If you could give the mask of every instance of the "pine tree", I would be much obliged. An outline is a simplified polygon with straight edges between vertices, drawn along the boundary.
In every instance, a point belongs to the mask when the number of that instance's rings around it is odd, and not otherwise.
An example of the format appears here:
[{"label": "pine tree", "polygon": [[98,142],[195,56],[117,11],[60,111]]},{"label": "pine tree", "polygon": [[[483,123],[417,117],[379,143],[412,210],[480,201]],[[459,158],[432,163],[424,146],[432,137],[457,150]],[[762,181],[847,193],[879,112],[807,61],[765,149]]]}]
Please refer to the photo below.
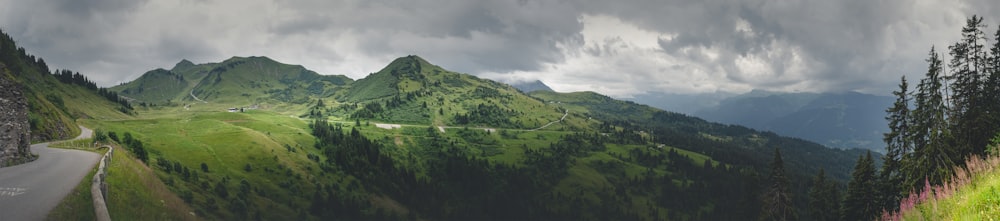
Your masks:
[{"label": "pine tree", "polygon": [[913,146],[913,153],[909,156],[904,156],[902,165],[906,179],[902,191],[908,191],[921,185],[925,178],[929,179],[933,184],[940,184],[954,165],[957,158],[955,151],[951,146],[951,136],[946,115],[947,109],[944,100],[942,79],[940,75],[942,71],[941,61],[933,46],[928,59],[929,67],[926,76],[917,87],[917,92],[914,97],[915,108],[911,114],[912,118],[910,135]]},{"label": "pine tree", "polygon": [[789,180],[785,173],[783,162],[779,149],[775,148],[775,152],[774,159],[771,163],[771,173],[769,177],[770,185],[764,195],[761,217],[762,220],[796,220],[797,216],[792,205],[792,198],[790,192]]},{"label": "pine tree", "polygon": [[892,93],[897,97],[893,106],[886,110],[888,116],[886,117],[890,131],[884,134],[883,140],[886,144],[886,153],[883,157],[883,167],[879,176],[879,197],[878,201],[879,205],[883,210],[892,211],[896,210],[902,193],[900,185],[903,181],[900,169],[903,156],[907,154],[911,148],[909,133],[910,114],[909,105],[910,101],[907,82],[905,76],[903,76],[899,85],[899,90]]},{"label": "pine tree", "polygon": [[875,201],[875,187],[876,181],[874,163],[870,150],[866,155],[860,157],[852,173],[852,177],[848,185],[847,195],[843,202],[841,209],[841,220],[873,220],[879,211]]},{"label": "pine tree", "polygon": [[822,221],[829,221],[838,220],[838,213],[839,191],[837,190],[836,183],[831,180],[827,180],[824,169],[821,169],[813,180],[813,184],[809,193],[809,212],[811,220]]},{"label": "pine tree", "polygon": [[949,78],[954,80],[950,86],[951,90],[950,102],[951,106],[949,116],[951,131],[955,132],[955,146],[958,150],[958,156],[951,156],[960,161],[968,154],[981,154],[993,131],[985,131],[983,117],[982,90],[988,54],[984,47],[986,39],[982,17],[974,16],[966,20],[967,24],[962,30],[963,39],[949,47],[952,59],[949,65],[952,73]]},{"label": "pine tree", "polygon": [[983,99],[984,119],[981,123],[984,124],[984,133],[993,134],[1000,132],[1000,28],[999,26],[994,36],[994,41],[989,51],[989,55],[987,59],[987,75],[982,90]]}]

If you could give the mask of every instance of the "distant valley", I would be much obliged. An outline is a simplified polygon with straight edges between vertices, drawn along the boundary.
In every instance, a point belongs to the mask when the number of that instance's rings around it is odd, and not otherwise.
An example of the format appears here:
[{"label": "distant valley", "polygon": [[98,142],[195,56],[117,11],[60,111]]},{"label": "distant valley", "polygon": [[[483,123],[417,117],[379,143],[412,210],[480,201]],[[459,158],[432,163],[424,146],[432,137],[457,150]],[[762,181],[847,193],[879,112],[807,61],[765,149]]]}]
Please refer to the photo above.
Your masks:
[{"label": "distant valley", "polygon": [[713,93],[701,94],[674,94],[656,93],[639,95],[631,100],[666,110],[679,112],[716,122],[741,125],[760,130],[770,131],[787,136],[797,137],[835,148],[861,148],[876,151],[884,151],[882,134],[888,132],[885,109],[893,103],[891,97],[850,92],[840,93],[786,93],[755,90],[744,94]]}]

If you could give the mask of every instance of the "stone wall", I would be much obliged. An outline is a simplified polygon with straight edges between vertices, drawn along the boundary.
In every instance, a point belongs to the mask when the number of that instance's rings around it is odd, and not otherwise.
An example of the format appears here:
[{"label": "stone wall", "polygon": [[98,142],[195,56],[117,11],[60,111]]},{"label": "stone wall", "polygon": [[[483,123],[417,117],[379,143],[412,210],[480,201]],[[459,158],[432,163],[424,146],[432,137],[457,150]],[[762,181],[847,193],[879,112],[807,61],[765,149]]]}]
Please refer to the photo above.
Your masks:
[{"label": "stone wall", "polygon": [[30,151],[30,126],[28,120],[28,111],[27,102],[22,91],[21,86],[9,78],[5,73],[7,71],[0,71],[0,167],[10,166],[27,162],[35,159],[35,157]]},{"label": "stone wall", "polygon": [[108,185],[106,181],[106,177],[107,169],[110,165],[113,156],[114,148],[110,146],[103,146],[109,149],[104,155],[99,163],[98,169],[92,179],[92,186],[91,190],[92,200],[94,207],[96,219],[98,221],[111,221],[106,201],[108,190]]}]

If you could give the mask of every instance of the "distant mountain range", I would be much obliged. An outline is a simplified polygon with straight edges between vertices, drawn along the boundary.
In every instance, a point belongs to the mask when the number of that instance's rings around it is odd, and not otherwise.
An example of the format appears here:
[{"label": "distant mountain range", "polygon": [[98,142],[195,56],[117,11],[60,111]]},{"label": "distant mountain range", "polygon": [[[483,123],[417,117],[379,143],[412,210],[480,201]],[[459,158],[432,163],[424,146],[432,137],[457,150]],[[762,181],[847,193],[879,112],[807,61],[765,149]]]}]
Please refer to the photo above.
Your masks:
[{"label": "distant mountain range", "polygon": [[736,95],[717,93],[686,95],[672,94],[658,94],[637,96],[633,100],[666,110],[680,112],[716,122],[741,125],[761,130],[772,131],[783,135],[802,138],[835,148],[860,148],[878,151],[883,151],[882,135],[887,129],[884,110],[894,101],[891,97],[852,92],[840,93],[788,93],[754,90],[748,93]]},{"label": "distant mountain range", "polygon": [[[29,107],[28,119],[34,142],[70,137],[78,133],[77,122],[93,127],[95,136],[107,135],[107,142],[123,147],[112,163],[108,189],[122,197],[108,197],[109,213],[137,219],[182,219],[193,214],[208,220],[368,220],[426,219],[431,220],[649,220],[700,219],[731,220],[756,216],[764,186],[760,174],[767,174],[776,149],[780,148],[795,201],[805,202],[811,176],[822,169],[836,182],[845,183],[861,150],[832,150],[816,143],[734,125],[720,124],[590,92],[558,93],[540,81],[511,85],[447,70],[414,55],[397,58],[382,69],[356,80],[340,75],[322,75],[299,65],[285,64],[266,57],[235,57],[219,62],[197,64],[184,59],[169,69],[154,69],[129,82],[110,88],[100,88],[80,73],[50,70],[41,58],[31,56],[0,31],[0,74],[21,86]],[[232,113],[226,109],[248,106],[252,111]],[[135,159],[136,150],[148,151],[148,159]],[[804,204],[797,204],[796,210],[805,211]]]},{"label": "distant mountain range", "polygon": [[[369,121],[387,123],[389,128],[404,127],[400,130],[362,129],[362,135],[371,136],[397,154],[398,159],[409,159],[402,164],[415,171],[434,171],[449,163],[437,151],[446,149],[487,159],[500,165],[532,165],[541,157],[567,161],[538,168],[533,174],[538,180],[553,179],[563,184],[543,187],[540,191],[560,191],[564,188],[600,192],[590,180],[610,180],[600,182],[638,193],[644,191],[640,186],[652,186],[664,198],[652,203],[644,202],[635,205],[653,205],[671,211],[682,211],[680,205],[667,204],[673,193],[661,190],[678,181],[701,183],[703,189],[716,191],[740,189],[751,183],[719,182],[718,177],[735,180],[753,180],[751,174],[760,174],[766,171],[746,172],[767,167],[776,146],[781,148],[796,192],[805,197],[805,182],[822,167],[835,181],[845,182],[853,164],[862,150],[835,150],[807,141],[732,125],[720,124],[590,92],[556,93],[541,81],[507,84],[446,70],[417,56],[406,56],[394,60],[384,68],[361,79],[353,80],[346,77],[321,75],[297,65],[284,64],[265,57],[234,57],[223,62],[198,64],[183,60],[172,68],[151,70],[135,80],[111,89],[145,105],[140,110],[156,113],[216,113],[231,107],[259,106],[262,111],[304,118],[358,120],[353,125]],[[741,209],[754,203],[725,202],[720,198],[705,198],[691,192],[692,205],[713,205],[730,210]],[[379,186],[374,189],[354,192],[361,194],[385,195],[393,192],[388,190],[412,185],[387,181],[365,182],[364,186]],[[466,179],[443,173],[426,173],[443,186],[460,185],[447,180]],[[633,205],[627,199],[609,198],[608,202],[580,205],[584,208],[597,208],[610,204]],[[713,170],[712,161],[729,169],[716,171],[717,175],[706,177],[682,174],[699,174],[698,169]],[[455,205],[490,202],[470,199],[463,195],[446,201]],[[411,209],[421,207],[405,200],[419,195],[393,195]],[[468,128],[479,128],[489,132],[478,139]],[[748,192],[733,192],[752,202],[757,198]],[[333,165],[349,162],[328,161],[324,170],[338,170]],[[639,175],[650,177],[646,181],[627,181]],[[699,161],[683,160],[677,152],[691,156]],[[324,156],[335,157],[334,149],[325,149]],[[631,212],[604,211],[600,214],[627,214]],[[490,176],[511,179],[490,171],[484,171]],[[438,209],[428,208],[419,211],[432,214]],[[732,100],[709,105],[724,107]],[[458,163],[453,165],[475,166],[480,164]],[[656,179],[658,184],[639,184]],[[535,152],[550,149],[563,152]],[[682,184],[682,190],[694,190]],[[555,217],[567,217],[557,212]]]},{"label": "distant mountain range", "polygon": [[310,98],[329,96],[344,85],[354,81],[342,75],[320,75],[301,66],[284,64],[265,57],[233,57],[219,63],[194,64],[187,60],[182,60],[169,70],[157,69],[146,72],[137,79],[111,88],[122,95],[140,103],[161,104],[178,103],[188,101],[210,100],[214,102],[224,102],[245,104],[270,103],[301,103],[308,102]]}]

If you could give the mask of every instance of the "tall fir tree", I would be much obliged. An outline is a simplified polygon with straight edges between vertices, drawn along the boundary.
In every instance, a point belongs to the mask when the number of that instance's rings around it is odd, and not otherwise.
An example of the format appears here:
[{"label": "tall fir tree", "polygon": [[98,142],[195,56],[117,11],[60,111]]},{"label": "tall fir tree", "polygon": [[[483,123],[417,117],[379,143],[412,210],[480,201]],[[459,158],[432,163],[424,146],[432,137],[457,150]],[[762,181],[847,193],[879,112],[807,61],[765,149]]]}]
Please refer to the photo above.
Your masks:
[{"label": "tall fir tree", "polygon": [[985,71],[990,68],[986,68],[988,54],[984,46],[986,39],[984,30],[983,17],[974,16],[966,20],[966,26],[962,28],[962,40],[949,47],[951,58],[949,65],[951,72],[949,78],[954,82],[950,85],[951,93],[950,100],[951,106],[949,116],[950,126],[955,136],[954,148],[957,149],[958,155],[956,160],[964,159],[964,156],[971,154],[981,154],[993,131],[985,131],[982,99],[984,95],[982,90]]},{"label": "tall fir tree", "polygon": [[1000,25],[994,35],[994,39],[993,44],[990,48],[989,55],[986,60],[986,75],[987,75],[982,89],[983,101],[983,119],[982,123],[984,127],[984,132],[990,134],[995,134],[1000,133]]},{"label": "tall fir tree", "polygon": [[839,219],[838,206],[840,196],[835,182],[827,179],[824,169],[821,168],[815,178],[814,177],[811,189],[809,193],[809,219],[817,221],[833,221]]},{"label": "tall fir tree", "polygon": [[852,174],[852,178],[849,182],[847,192],[841,208],[841,220],[873,220],[880,211],[878,205],[876,205],[876,198],[875,191],[877,179],[874,163],[870,151],[864,156],[860,156]]},{"label": "tall fir tree", "polygon": [[771,173],[769,177],[770,186],[766,190],[763,196],[763,203],[760,220],[797,220],[797,215],[792,204],[792,198],[790,190],[789,178],[786,176],[782,158],[780,152],[776,147],[773,161],[771,163]]},{"label": "tall fir tree", "polygon": [[886,110],[889,132],[884,134],[883,139],[886,144],[886,153],[883,157],[883,166],[879,176],[878,191],[878,202],[881,209],[888,211],[894,211],[898,209],[898,203],[903,193],[899,186],[903,181],[901,169],[902,159],[912,148],[910,141],[910,130],[909,126],[910,120],[910,101],[908,89],[908,84],[904,75],[899,83],[899,90],[892,93],[897,97],[893,106]]},{"label": "tall fir tree", "polygon": [[912,156],[904,156],[902,167],[906,178],[902,191],[908,191],[920,186],[926,177],[934,184],[939,184],[949,175],[948,171],[954,166],[958,157],[955,149],[951,147],[951,133],[948,126],[947,108],[945,105],[943,91],[944,86],[941,75],[942,69],[942,62],[933,46],[928,59],[929,66],[927,74],[918,86],[914,99],[915,108],[911,113],[910,134],[913,147]]}]

